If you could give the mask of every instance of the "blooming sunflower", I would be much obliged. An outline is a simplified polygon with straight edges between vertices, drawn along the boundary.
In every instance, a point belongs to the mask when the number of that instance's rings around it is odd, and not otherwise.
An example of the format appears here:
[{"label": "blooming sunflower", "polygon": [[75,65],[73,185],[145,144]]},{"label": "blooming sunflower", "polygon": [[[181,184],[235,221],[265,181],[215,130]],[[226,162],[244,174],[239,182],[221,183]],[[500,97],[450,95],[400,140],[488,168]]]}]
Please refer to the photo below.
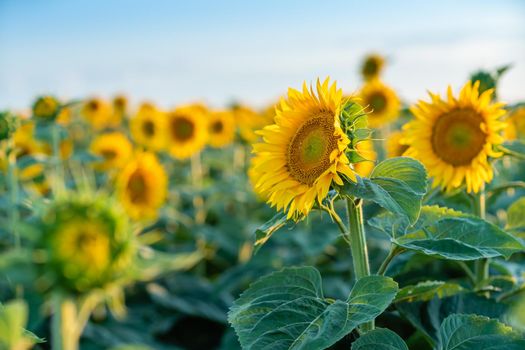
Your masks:
[{"label": "blooming sunflower", "polygon": [[375,165],[375,161],[377,160],[377,154],[374,148],[373,140],[367,139],[356,144],[355,148],[359,155],[365,159],[365,160],[354,164],[354,169],[356,173],[363,177],[368,176],[372,171]]},{"label": "blooming sunflower", "polygon": [[131,134],[136,143],[149,150],[158,151],[165,148],[166,142],[166,132],[167,122],[166,115],[160,111],[153,105],[149,103],[143,103],[140,107],[137,113],[130,121],[130,128]]},{"label": "blooming sunflower", "polygon": [[385,60],[381,55],[375,54],[371,54],[366,56],[361,67],[361,73],[365,81],[366,80],[370,80],[378,78],[384,66]]},{"label": "blooming sunflower", "polygon": [[93,140],[90,146],[90,152],[103,158],[103,161],[97,163],[95,167],[99,170],[106,170],[118,168],[122,168],[127,162],[132,155],[133,147],[131,143],[125,135],[119,132],[112,132],[108,133],[102,134]]},{"label": "blooming sunflower", "polygon": [[261,129],[268,125],[273,124],[273,118],[268,115],[275,115],[275,108],[273,108],[273,112],[266,110],[262,113],[258,113],[254,110],[246,106],[242,105],[236,105],[231,109],[234,115],[235,121],[238,126],[241,139],[251,144],[258,140],[260,136],[255,132]]},{"label": "blooming sunflower", "polygon": [[363,105],[370,107],[370,112],[368,115],[368,124],[375,129],[395,120],[399,116],[400,102],[398,97],[394,90],[387,86],[378,79],[370,80],[361,88],[360,95]]},{"label": "blooming sunflower", "polygon": [[446,100],[430,92],[431,102],[421,101],[410,109],[416,118],[405,125],[406,135],[405,140],[409,147],[406,154],[420,160],[426,167],[430,176],[434,177],[434,186],[441,186],[448,190],[459,187],[466,182],[467,192],[478,192],[483,186],[485,182],[490,182],[493,177],[493,170],[487,157],[498,157],[502,155],[493,149],[504,140],[498,133],[507,126],[500,119],[505,113],[502,103],[491,103],[492,90],[487,90],[480,95],[478,91],[479,81],[473,84],[469,81],[462,89],[458,98],[454,97],[449,85]]},{"label": "blooming sunflower", "polygon": [[219,111],[210,113],[208,117],[208,135],[209,133],[208,143],[213,147],[219,148],[230,144],[233,140],[235,132],[235,122],[232,113],[228,111]]},{"label": "blooming sunflower", "polygon": [[110,127],[115,125],[112,108],[110,104],[103,100],[98,98],[91,98],[84,103],[82,107],[80,112],[83,117],[94,129],[98,130]]},{"label": "blooming sunflower", "polygon": [[50,120],[56,117],[57,113],[59,112],[60,104],[56,98],[52,96],[41,96],[34,102],[33,107],[33,113],[34,117],[44,120]]},{"label": "blooming sunflower", "polygon": [[168,113],[167,118],[168,128],[167,142],[168,140],[168,150],[173,157],[180,159],[185,159],[202,150],[206,144],[208,135],[207,131],[208,127],[205,115],[201,108],[192,105],[179,107]]},{"label": "blooming sunflower", "polygon": [[98,197],[75,194],[64,198],[55,199],[43,212],[38,225],[41,235],[39,246],[45,254],[45,260],[41,262],[42,279],[47,280],[47,284],[75,293],[84,293],[96,288],[102,288],[125,274],[131,260],[135,245],[132,232],[121,208],[113,199],[102,195]]},{"label": "blooming sunflower", "polygon": [[118,127],[122,122],[122,121],[126,115],[127,111],[128,103],[126,96],[122,95],[118,95],[113,98],[112,103],[112,116],[108,126],[114,127]]},{"label": "blooming sunflower", "polygon": [[403,143],[403,131],[393,131],[389,136],[386,141],[386,149],[388,158],[399,157],[404,154],[408,147],[407,145]]},{"label": "blooming sunflower", "polygon": [[267,198],[268,203],[280,210],[288,211],[288,218],[298,219],[302,215],[306,216],[312,208],[316,200],[321,201],[325,198],[333,182],[343,185],[342,174],[355,181],[356,177],[350,166],[350,162],[345,153],[350,141],[340,126],[340,116],[343,105],[342,91],[336,87],[336,83],[330,84],[327,78],[322,84],[317,80],[316,92],[304,83],[302,92],[290,88],[288,92],[288,100],[282,100],[276,110],[275,124],[267,126],[258,133],[264,138],[262,142],[254,144],[253,151],[255,155],[252,161],[254,186],[255,191],[263,198]]},{"label": "blooming sunflower", "polygon": [[117,186],[118,196],[124,208],[133,219],[142,219],[147,220],[156,218],[158,209],[164,202],[167,192],[168,179],[165,171],[153,153],[142,152],[137,154],[133,161],[126,165],[117,180]]}]

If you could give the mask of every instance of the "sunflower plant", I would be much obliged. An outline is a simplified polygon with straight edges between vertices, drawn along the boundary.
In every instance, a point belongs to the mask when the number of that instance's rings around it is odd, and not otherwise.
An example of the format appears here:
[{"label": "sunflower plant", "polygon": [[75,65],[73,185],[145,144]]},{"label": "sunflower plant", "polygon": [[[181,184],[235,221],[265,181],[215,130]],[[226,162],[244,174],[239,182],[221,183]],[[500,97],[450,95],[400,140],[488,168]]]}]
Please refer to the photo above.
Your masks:
[{"label": "sunflower plant", "polygon": [[[359,172],[359,164],[369,161],[359,145],[369,141],[373,134],[367,126],[367,110],[351,99],[343,99],[341,90],[327,80],[310,88],[305,84],[301,92],[291,88],[276,110],[275,123],[261,130],[262,141],[255,144],[251,175],[255,191],[279,212],[256,231],[256,252],[278,230],[308,219],[316,211],[325,212],[339,230],[341,239],[349,244],[352,258],[351,273],[354,283],[346,299],[325,298],[320,273],[315,267],[286,268],[255,281],[234,303],[228,316],[243,349],[322,349],[331,347],[346,337],[357,338],[351,349],[407,349],[407,344],[393,331],[375,327],[375,319],[392,308],[414,319],[408,305],[418,305],[434,298],[459,296],[468,290],[488,303],[507,296],[496,292],[498,284],[489,276],[487,264],[490,259],[507,259],[525,249],[523,241],[510,230],[501,228],[488,221],[484,214],[484,198],[474,195],[475,212],[469,213],[439,205],[433,205],[435,193],[430,188],[443,188],[445,197],[453,188],[464,188],[466,193],[477,193],[492,180],[493,166],[488,160],[502,156],[500,132],[505,125],[499,120],[505,113],[500,102],[491,102],[491,90],[478,94],[479,82],[467,83],[457,99],[449,89],[447,102],[432,94],[432,103],[422,102],[411,109],[416,118],[406,126],[403,134],[404,156],[388,158],[378,163],[367,173]],[[429,333],[422,327],[423,340],[417,340],[418,346],[448,349],[468,341],[478,332],[487,336],[487,344],[502,344],[514,350],[525,346],[521,333],[480,312],[483,316],[455,314],[440,320],[437,333]],[[429,280],[412,285],[393,279],[400,274],[391,272],[393,262],[413,257],[439,259],[456,263],[465,275],[465,283]],[[391,244],[388,254],[378,263],[375,271],[371,270],[367,231],[387,235]],[[516,214],[524,204],[516,202],[509,211],[512,227],[520,226]],[[363,210],[365,206],[378,208],[373,216]]]}]

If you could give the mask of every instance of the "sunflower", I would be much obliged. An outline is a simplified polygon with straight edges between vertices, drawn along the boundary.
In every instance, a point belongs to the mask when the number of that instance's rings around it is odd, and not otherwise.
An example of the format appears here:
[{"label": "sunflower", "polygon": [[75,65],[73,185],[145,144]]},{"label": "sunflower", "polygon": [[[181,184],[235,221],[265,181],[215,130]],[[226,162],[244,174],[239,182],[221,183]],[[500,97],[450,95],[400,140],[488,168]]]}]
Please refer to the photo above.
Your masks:
[{"label": "sunflower", "polygon": [[173,157],[180,159],[185,159],[190,157],[194,154],[200,152],[206,144],[208,135],[207,132],[207,123],[205,115],[202,109],[192,105],[179,107],[167,114],[167,132],[168,150]]},{"label": "sunflower", "polygon": [[56,199],[45,209],[38,223],[38,228],[41,233],[39,246],[45,253],[46,258],[41,263],[42,278],[47,279],[47,283],[55,288],[60,287],[68,292],[79,293],[87,292],[95,288],[101,288],[113,282],[125,273],[130,264],[134,247],[133,235],[122,209],[112,198],[100,195],[96,197],[76,194],[65,198]]},{"label": "sunflower", "polygon": [[266,110],[262,113],[258,113],[249,107],[242,105],[235,105],[232,109],[235,121],[239,128],[239,132],[241,139],[251,144],[259,139],[259,135],[257,135],[256,131],[261,129],[268,125],[273,124],[273,117],[275,114],[275,110],[273,107],[273,112],[270,110]]},{"label": "sunflower", "polygon": [[33,116],[40,119],[45,120],[50,120],[56,117],[57,113],[59,112],[60,104],[56,98],[52,96],[41,96],[34,102],[33,107]]},{"label": "sunflower", "polygon": [[370,80],[378,78],[384,66],[385,60],[381,55],[375,54],[371,54],[366,56],[361,67],[361,73],[365,81],[366,80]]},{"label": "sunflower", "polygon": [[164,149],[166,144],[166,134],[167,122],[166,115],[160,111],[153,105],[148,103],[144,103],[140,107],[137,113],[130,121],[130,128],[131,134],[136,143],[149,150],[156,151]]},{"label": "sunflower", "polygon": [[343,105],[342,91],[336,87],[336,82],[329,86],[329,78],[322,83],[317,81],[316,92],[304,83],[302,92],[292,89],[288,90],[288,100],[282,100],[276,111],[275,124],[267,126],[258,133],[264,138],[262,142],[254,144],[253,151],[255,155],[252,161],[254,186],[257,193],[263,198],[268,198],[268,203],[280,210],[287,211],[288,217],[296,220],[308,214],[316,200],[320,202],[325,198],[333,182],[343,185],[342,174],[355,182],[356,178],[345,153],[351,141],[343,131],[340,124],[340,116]]},{"label": "sunflower", "polygon": [[125,135],[119,132],[112,132],[99,135],[96,139],[93,140],[90,146],[90,152],[103,158],[103,160],[97,163],[95,167],[99,170],[119,169],[124,166],[132,155],[133,147],[131,143]]},{"label": "sunflower", "polygon": [[91,98],[84,103],[82,107],[80,112],[83,117],[94,129],[98,130],[114,126],[115,122],[113,116],[112,106],[105,101],[101,99],[97,98]]},{"label": "sunflower", "polygon": [[208,117],[208,132],[209,136],[208,143],[213,147],[219,148],[230,144],[233,140],[235,132],[235,122],[232,113],[228,111],[211,112]]},{"label": "sunflower", "polygon": [[118,127],[122,122],[122,121],[126,115],[127,111],[128,103],[126,96],[122,95],[118,95],[113,98],[112,103],[112,116],[110,121],[109,124],[111,127]]},{"label": "sunflower", "polygon": [[500,119],[505,113],[502,103],[491,103],[492,90],[487,90],[480,95],[478,91],[479,81],[473,84],[469,81],[462,89],[458,98],[454,97],[450,85],[448,89],[446,100],[437,95],[430,93],[431,102],[421,101],[410,109],[416,118],[405,125],[406,135],[405,140],[409,147],[406,154],[420,160],[426,167],[430,176],[434,177],[434,186],[441,186],[448,190],[459,187],[466,182],[467,192],[478,192],[486,182],[490,182],[493,177],[493,169],[487,158],[502,156],[493,149],[504,140],[499,134],[507,125]]},{"label": "sunflower", "polygon": [[354,171],[362,177],[367,177],[372,171],[375,165],[375,161],[377,160],[377,154],[374,148],[373,140],[367,139],[357,143],[355,147],[359,155],[365,159],[365,160],[354,164]]},{"label": "sunflower", "polygon": [[507,120],[508,125],[504,133],[506,139],[508,140],[521,139],[525,139],[525,107],[521,106],[523,107],[519,107],[511,112],[508,117]]},{"label": "sunflower", "polygon": [[386,149],[388,158],[398,157],[402,156],[405,152],[407,150],[408,146],[402,142],[404,136],[402,131],[393,131],[388,137],[386,141]]},{"label": "sunflower", "polygon": [[379,79],[375,79],[367,82],[360,91],[360,96],[362,100],[362,103],[370,109],[370,113],[368,115],[368,122],[371,127],[376,128],[380,127],[395,120],[399,116],[400,102],[394,90],[384,84]]},{"label": "sunflower", "polygon": [[168,180],[166,172],[153,153],[142,152],[137,154],[133,161],[126,165],[117,180],[117,189],[119,198],[124,208],[133,219],[142,219],[147,220],[156,218],[158,209],[164,202],[166,197]]},{"label": "sunflower", "polygon": [[56,121],[59,124],[64,126],[69,125],[72,119],[72,112],[71,108],[67,107],[64,107],[60,109],[60,111],[57,116]]}]

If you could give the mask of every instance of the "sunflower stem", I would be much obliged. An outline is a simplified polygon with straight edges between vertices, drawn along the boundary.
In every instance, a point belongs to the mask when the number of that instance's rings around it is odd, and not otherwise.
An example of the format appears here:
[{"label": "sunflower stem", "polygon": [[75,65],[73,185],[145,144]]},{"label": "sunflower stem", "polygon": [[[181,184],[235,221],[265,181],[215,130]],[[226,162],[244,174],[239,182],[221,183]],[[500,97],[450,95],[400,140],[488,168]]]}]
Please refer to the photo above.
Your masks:
[{"label": "sunflower stem", "polygon": [[52,129],[52,136],[53,168],[54,172],[53,173],[54,177],[53,182],[53,191],[55,191],[55,196],[59,186],[59,181],[64,179],[64,175],[61,162],[60,147],[60,126],[55,120]]},{"label": "sunflower stem", "polygon": [[55,294],[52,299],[54,314],[52,320],[52,350],[78,350],[78,345],[80,337],[80,333],[78,325],[77,314],[77,308],[73,299],[63,297],[62,295]]},{"label": "sunflower stem", "polygon": [[21,244],[20,240],[20,236],[17,227],[19,218],[18,205],[17,207],[19,187],[18,185],[17,164],[14,140],[10,139],[8,145],[8,175],[9,209],[9,231],[13,236],[15,248],[19,249]]},{"label": "sunflower stem", "polygon": [[[479,287],[489,276],[489,258],[483,258],[475,261],[475,268],[476,286]],[[486,216],[486,200],[484,186],[478,195],[474,197],[474,213],[479,217],[484,220]]]},{"label": "sunflower stem", "polygon": [[[357,280],[363,277],[370,275],[370,271],[364,226],[363,222],[362,201],[359,199],[347,198],[346,203],[347,203],[348,223],[349,230],[348,232],[353,263],[354,273]],[[362,325],[361,330],[365,333],[374,329],[374,321],[370,321]]]},{"label": "sunflower stem", "polygon": [[389,265],[394,258],[405,251],[405,249],[401,248],[398,246],[393,245],[390,250],[387,256],[379,268],[377,272],[378,275],[383,275],[385,274],[387,270]]},{"label": "sunflower stem", "polygon": [[205,220],[206,214],[204,206],[204,199],[200,193],[202,189],[203,177],[203,172],[201,160],[201,156],[200,151],[191,157],[191,169],[192,179],[193,185],[197,191],[198,194],[194,196],[193,201],[194,206],[195,210],[195,220],[197,224],[202,224]]}]

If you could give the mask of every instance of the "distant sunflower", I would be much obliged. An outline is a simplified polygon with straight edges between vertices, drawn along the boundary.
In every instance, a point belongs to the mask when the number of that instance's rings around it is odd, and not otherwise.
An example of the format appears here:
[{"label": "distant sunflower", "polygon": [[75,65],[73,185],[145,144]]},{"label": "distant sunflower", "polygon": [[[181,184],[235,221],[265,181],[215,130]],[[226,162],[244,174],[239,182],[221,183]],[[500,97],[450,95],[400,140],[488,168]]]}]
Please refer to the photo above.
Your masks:
[{"label": "distant sunflower", "polygon": [[138,153],[134,159],[121,172],[117,180],[117,186],[118,196],[124,208],[133,219],[143,219],[147,220],[156,218],[159,207],[164,203],[167,192],[168,179],[164,169],[153,153]]},{"label": "distant sunflower", "polygon": [[399,131],[396,131],[391,133],[388,137],[386,141],[386,145],[387,155],[389,158],[398,157],[402,156],[409,147],[402,141],[404,137],[403,132]]},{"label": "distant sunflower", "polygon": [[113,98],[112,103],[112,110],[113,108],[111,122],[110,120],[109,125],[112,127],[118,127],[122,122],[127,113],[128,103],[126,96],[122,95],[118,95]]},{"label": "distant sunflower", "polygon": [[211,112],[208,117],[208,131],[209,135],[208,142],[212,147],[220,148],[232,143],[235,133],[235,122],[232,113],[228,111]]},{"label": "distant sunflower", "polygon": [[506,139],[510,140],[517,139],[525,139],[525,107],[522,106],[512,111],[507,119],[508,125],[505,131],[505,135]]},{"label": "distant sunflower", "polygon": [[81,115],[94,129],[98,130],[114,126],[112,106],[105,101],[101,99],[97,98],[93,98],[86,101],[83,105],[81,109]]},{"label": "distant sunflower", "polygon": [[130,128],[131,134],[136,143],[149,150],[155,151],[159,151],[165,148],[166,142],[166,134],[167,122],[166,115],[160,111],[153,105],[149,103],[143,103],[140,107],[137,113],[130,121]]},{"label": "distant sunflower", "polygon": [[374,148],[373,140],[368,139],[360,142],[356,144],[355,148],[359,155],[366,159],[366,160],[359,162],[354,164],[354,171],[362,177],[369,176],[375,166],[375,162],[377,159],[377,154]]},{"label": "distant sunflower", "polygon": [[200,152],[206,144],[208,135],[207,128],[208,127],[205,115],[201,109],[194,106],[182,106],[168,113],[167,118],[167,128],[168,150],[173,157],[180,159],[185,159],[190,157],[194,154]]},{"label": "distant sunflower", "polygon": [[255,156],[252,161],[255,190],[262,198],[267,198],[269,204],[288,213],[288,218],[297,219],[308,214],[316,201],[321,201],[326,197],[332,183],[343,185],[342,174],[355,182],[356,178],[345,153],[350,141],[340,126],[340,115],[343,104],[341,90],[337,88],[335,82],[330,86],[327,78],[322,84],[317,80],[316,92],[304,83],[302,92],[292,89],[288,90],[288,100],[282,100],[276,111],[275,124],[267,126],[259,132],[264,141],[253,145]]},{"label": "distant sunflower", "polygon": [[69,125],[72,120],[72,112],[71,108],[67,107],[63,107],[58,114],[56,120],[57,123],[62,125],[64,126]]},{"label": "distant sunflower", "polygon": [[370,111],[368,115],[368,123],[370,127],[377,128],[385,125],[395,120],[399,116],[400,102],[394,90],[384,84],[379,80],[375,79],[368,82],[364,85],[360,92],[360,96],[362,100],[363,105],[368,107]]},{"label": "distant sunflower", "polygon": [[478,192],[486,182],[490,182],[493,177],[493,169],[487,158],[502,156],[493,149],[504,140],[499,134],[506,125],[500,119],[505,113],[502,103],[490,103],[493,91],[489,89],[481,94],[478,93],[479,81],[473,84],[469,81],[462,89],[458,98],[454,97],[450,85],[448,89],[446,100],[430,92],[431,102],[421,101],[410,109],[416,118],[405,126],[407,143],[409,147],[406,154],[420,160],[426,167],[430,176],[434,177],[434,186],[441,186],[448,190],[459,187],[466,182],[467,192]]},{"label": "distant sunflower", "polygon": [[55,97],[51,96],[41,96],[34,102],[33,107],[33,116],[40,119],[45,120],[50,120],[56,117],[60,107],[60,103]]},{"label": "distant sunflower", "polygon": [[95,167],[99,170],[119,169],[125,165],[132,155],[133,147],[131,143],[125,135],[119,132],[112,132],[99,135],[92,142],[90,146],[90,152],[103,158],[101,162],[97,163]]},{"label": "distant sunflower", "polygon": [[361,74],[365,80],[370,80],[378,78],[384,66],[385,60],[381,55],[375,54],[371,54],[366,56],[361,67]]},{"label": "distant sunflower", "polygon": [[258,140],[261,137],[255,132],[261,129],[268,125],[273,124],[273,118],[269,117],[267,109],[263,113],[259,113],[249,107],[242,105],[237,105],[232,108],[233,116],[234,114],[235,122],[239,129],[240,138],[250,144]]}]

